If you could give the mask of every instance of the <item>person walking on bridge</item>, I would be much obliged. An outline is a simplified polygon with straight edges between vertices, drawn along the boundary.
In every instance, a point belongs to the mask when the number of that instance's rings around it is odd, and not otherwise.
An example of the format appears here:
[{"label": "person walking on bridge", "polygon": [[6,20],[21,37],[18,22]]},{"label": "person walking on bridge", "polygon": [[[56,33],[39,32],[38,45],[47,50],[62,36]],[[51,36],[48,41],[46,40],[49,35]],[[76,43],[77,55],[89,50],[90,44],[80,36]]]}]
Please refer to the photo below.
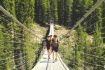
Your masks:
[{"label": "person walking on bridge", "polygon": [[52,39],[54,35],[54,22],[52,18],[50,21],[50,27],[49,34],[51,37]]},{"label": "person walking on bridge", "polygon": [[[53,60],[57,61],[55,60],[57,60],[57,56],[58,52],[59,42],[57,36],[58,35],[54,35],[54,37],[52,41],[52,48],[53,56]],[[55,55],[55,59],[54,57]]]},{"label": "person walking on bridge", "polygon": [[47,44],[47,49],[48,55],[48,59],[50,59],[50,52],[51,40],[51,36],[47,36],[46,42]]}]

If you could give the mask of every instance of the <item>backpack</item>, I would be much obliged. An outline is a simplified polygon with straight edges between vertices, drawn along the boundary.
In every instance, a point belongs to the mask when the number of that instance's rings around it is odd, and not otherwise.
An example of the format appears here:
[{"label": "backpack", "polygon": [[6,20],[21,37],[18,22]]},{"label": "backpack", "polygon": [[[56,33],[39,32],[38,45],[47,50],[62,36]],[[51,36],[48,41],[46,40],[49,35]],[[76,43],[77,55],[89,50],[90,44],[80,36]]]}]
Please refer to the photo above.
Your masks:
[{"label": "backpack", "polygon": [[53,47],[57,47],[58,49],[59,44],[58,43],[58,39],[57,42],[52,41],[54,42],[52,42]]}]

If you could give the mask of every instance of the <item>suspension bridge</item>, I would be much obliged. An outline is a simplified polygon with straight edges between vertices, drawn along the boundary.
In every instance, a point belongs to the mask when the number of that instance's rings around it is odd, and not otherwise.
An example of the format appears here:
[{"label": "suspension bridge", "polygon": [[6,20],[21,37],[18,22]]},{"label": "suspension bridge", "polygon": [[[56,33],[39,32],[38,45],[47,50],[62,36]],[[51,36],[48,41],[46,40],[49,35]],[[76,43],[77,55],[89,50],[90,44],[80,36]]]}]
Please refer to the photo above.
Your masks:
[{"label": "suspension bridge", "polygon": [[[3,29],[1,25],[0,27],[0,31],[4,34],[4,37],[8,35],[10,35],[9,37],[13,38],[10,41],[4,38],[6,40],[0,40],[0,46],[7,44],[8,46],[8,47],[13,46],[12,48],[8,49],[8,51],[5,51],[6,47],[2,50],[4,52],[3,55],[1,55],[0,56],[1,57],[2,56],[2,59],[0,58],[0,69],[2,67],[6,68],[5,64],[6,66],[7,64],[7,70],[39,70],[75,70],[94,70],[92,69],[99,70],[105,70],[105,56],[103,53],[101,56],[101,53],[97,55],[97,53],[93,53],[98,51],[100,51],[105,49],[105,45],[104,45],[101,47],[88,47],[89,50],[87,50],[87,47],[84,47],[80,49],[78,47],[75,47],[78,46],[78,43],[74,43],[75,46],[71,49],[75,51],[71,52],[75,55],[69,58],[67,58],[71,60],[70,65],[66,65],[63,61],[59,53],[56,62],[53,62],[52,58],[52,54],[50,59],[49,60],[47,56],[48,54],[46,49],[42,56],[42,53],[41,55],[42,50],[41,45],[41,41],[42,41],[40,37],[35,33],[38,32],[29,28],[25,25],[23,24],[19,21],[12,15],[1,6],[0,7],[0,12],[1,12],[5,15],[3,15],[5,21],[7,23],[11,21],[12,22],[17,24],[9,24],[11,29],[11,25],[17,27],[18,27],[18,29],[12,28],[12,30],[8,30],[8,28],[6,32],[5,32],[1,29]],[[70,34],[71,36],[73,29],[74,31],[76,27],[80,27],[78,30],[80,33],[80,34],[77,33],[76,38],[79,39],[72,42],[78,42],[82,44],[84,45],[82,46],[87,46],[87,42],[84,40],[88,39],[86,37],[86,35],[80,36],[78,35],[83,35],[81,34],[85,32],[83,31],[82,30],[80,24],[85,24],[88,23],[93,20],[96,16],[97,15],[91,16],[93,17],[88,20],[84,21],[91,15],[91,13],[95,11],[104,1],[105,0],[98,0],[94,6],[92,6],[92,8],[78,21],[77,22],[71,30],[66,34],[65,34],[61,40],[62,41],[67,36],[69,36],[68,40],[68,45],[73,43],[69,41],[70,37],[71,39]],[[21,47],[19,48],[17,47],[22,45],[23,41],[22,37],[23,37],[22,31],[28,32],[24,35],[30,34],[32,35],[28,37],[34,37],[35,40],[28,40],[30,41],[34,41],[38,43],[35,43],[36,48],[35,49],[37,50],[32,50],[25,48],[25,49],[29,51],[28,55],[25,55],[28,53],[22,53],[23,50],[20,50],[24,48],[25,47]],[[95,33],[96,33],[93,37],[94,39],[97,34],[98,39],[101,42],[103,38],[100,39],[101,35],[99,37],[96,31],[104,29],[105,27],[104,27],[92,32]],[[87,61],[92,58],[87,58],[89,57],[93,57],[95,59],[92,61]],[[93,25],[94,27],[94,23],[89,27],[87,28],[92,28]],[[33,46],[32,48],[34,48],[34,44],[32,43],[30,44],[28,44]],[[83,55],[83,59],[79,58],[82,54]],[[95,48],[95,51],[93,52],[90,52],[90,50],[93,51]],[[24,29],[21,31],[17,30],[19,29]],[[6,54],[8,57],[9,58],[5,58]],[[26,58],[27,56],[31,56],[30,57]],[[12,69],[8,69],[10,66],[11,68]],[[99,60],[101,61],[97,62],[95,62]],[[0,39],[2,39],[2,35],[1,37]],[[81,38],[81,42],[80,40],[79,38]],[[9,42],[10,44],[9,46],[8,44]],[[30,60],[29,62],[28,59],[30,59]],[[4,17],[4,16],[8,16],[6,17]],[[2,49],[1,46],[0,49]],[[78,51],[77,51],[78,49],[80,50]],[[78,59],[76,58],[77,56],[78,58]],[[5,19],[8,18],[10,19]],[[32,56],[35,55],[37,56]],[[31,58],[33,59],[32,61]],[[72,60],[74,59],[75,61]],[[29,65],[30,67],[27,66]],[[83,22],[85,21],[85,23]],[[84,26],[83,28],[85,28]],[[79,31],[80,29],[81,31]],[[98,45],[100,45],[99,43]],[[70,46],[72,46],[71,44]],[[32,63],[34,64],[31,64]]]}]

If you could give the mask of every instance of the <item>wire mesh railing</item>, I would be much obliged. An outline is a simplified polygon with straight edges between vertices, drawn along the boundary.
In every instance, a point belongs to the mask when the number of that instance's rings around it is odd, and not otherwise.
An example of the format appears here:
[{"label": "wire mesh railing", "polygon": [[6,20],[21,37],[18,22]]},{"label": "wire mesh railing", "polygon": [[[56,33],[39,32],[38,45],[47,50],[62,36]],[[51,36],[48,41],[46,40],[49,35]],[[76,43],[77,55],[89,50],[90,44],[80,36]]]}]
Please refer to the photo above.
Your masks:
[{"label": "wire mesh railing", "polygon": [[[80,21],[78,21],[76,25],[72,28],[70,32],[68,32],[65,36],[69,34],[70,34],[70,37],[63,42],[68,42],[64,45],[62,43],[62,46],[64,46],[63,51],[62,53],[65,60],[63,60],[67,63],[71,70],[104,70],[105,68],[105,43],[104,38],[105,34],[103,31],[105,28],[103,20],[105,17],[102,16],[102,12],[105,12],[101,9],[102,7],[102,5],[101,5],[104,0],[98,0],[96,4],[86,13]],[[39,52],[38,50],[37,50],[40,45],[39,46],[40,38],[35,33],[35,31],[28,28],[26,26],[21,23],[3,8],[0,5],[0,69],[5,70],[30,70],[36,62],[34,62]],[[97,14],[95,14],[91,12],[95,12]],[[91,31],[93,33],[90,35]],[[74,32],[71,31],[74,30]],[[63,38],[62,40],[64,40]]]},{"label": "wire mesh railing", "polygon": [[101,13],[105,12],[103,10],[103,3],[101,2],[99,6],[95,7],[95,8],[89,15],[89,10],[86,14],[88,13],[88,16],[84,17],[80,20],[77,23],[74,28],[70,30],[72,31],[70,31],[64,36],[62,40],[66,40],[62,43],[61,47],[62,46],[60,50],[62,55],[62,57],[66,64],[68,64],[68,66],[70,69],[71,70],[105,70],[105,43],[104,39],[105,33],[104,31],[105,27],[104,22],[105,24],[104,20],[105,16],[102,15],[105,15]]},{"label": "wire mesh railing", "polygon": [[40,37],[36,35],[36,31],[32,28],[33,23],[30,23],[31,25],[28,29],[27,25],[23,25],[26,23],[23,23],[23,24],[17,20],[14,16],[7,11],[1,6],[0,7],[0,70],[31,70],[33,66],[34,66],[38,59],[40,53],[39,50],[41,49],[39,49],[41,45],[40,46],[41,40],[41,38]]}]

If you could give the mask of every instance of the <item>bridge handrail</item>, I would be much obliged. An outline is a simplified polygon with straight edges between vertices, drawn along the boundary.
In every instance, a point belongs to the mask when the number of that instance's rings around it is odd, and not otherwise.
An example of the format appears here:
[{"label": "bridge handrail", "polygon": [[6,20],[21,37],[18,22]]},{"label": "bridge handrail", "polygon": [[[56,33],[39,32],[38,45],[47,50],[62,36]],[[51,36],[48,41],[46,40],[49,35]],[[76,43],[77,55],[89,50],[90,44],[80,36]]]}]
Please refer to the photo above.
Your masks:
[{"label": "bridge handrail", "polygon": [[58,54],[57,54],[59,59],[61,63],[65,69],[65,70],[69,70],[69,69],[66,65],[62,60],[60,55]]},{"label": "bridge handrail", "polygon": [[21,26],[30,33],[38,38],[39,38],[35,33],[35,31],[28,28],[17,19],[11,14],[0,5],[0,11],[1,11],[7,16],[13,19],[13,21],[20,25]]},{"label": "bridge handrail", "polygon": [[[80,20],[79,19],[71,30],[67,32],[68,33],[63,36],[64,37],[71,34],[74,29],[86,19],[94,10],[102,4],[102,2],[105,2],[105,0],[96,0],[98,1],[94,4],[96,5],[93,5],[91,9],[88,11],[87,12],[87,13],[83,15],[83,16]],[[60,39],[63,40],[63,39],[64,38]]]}]

